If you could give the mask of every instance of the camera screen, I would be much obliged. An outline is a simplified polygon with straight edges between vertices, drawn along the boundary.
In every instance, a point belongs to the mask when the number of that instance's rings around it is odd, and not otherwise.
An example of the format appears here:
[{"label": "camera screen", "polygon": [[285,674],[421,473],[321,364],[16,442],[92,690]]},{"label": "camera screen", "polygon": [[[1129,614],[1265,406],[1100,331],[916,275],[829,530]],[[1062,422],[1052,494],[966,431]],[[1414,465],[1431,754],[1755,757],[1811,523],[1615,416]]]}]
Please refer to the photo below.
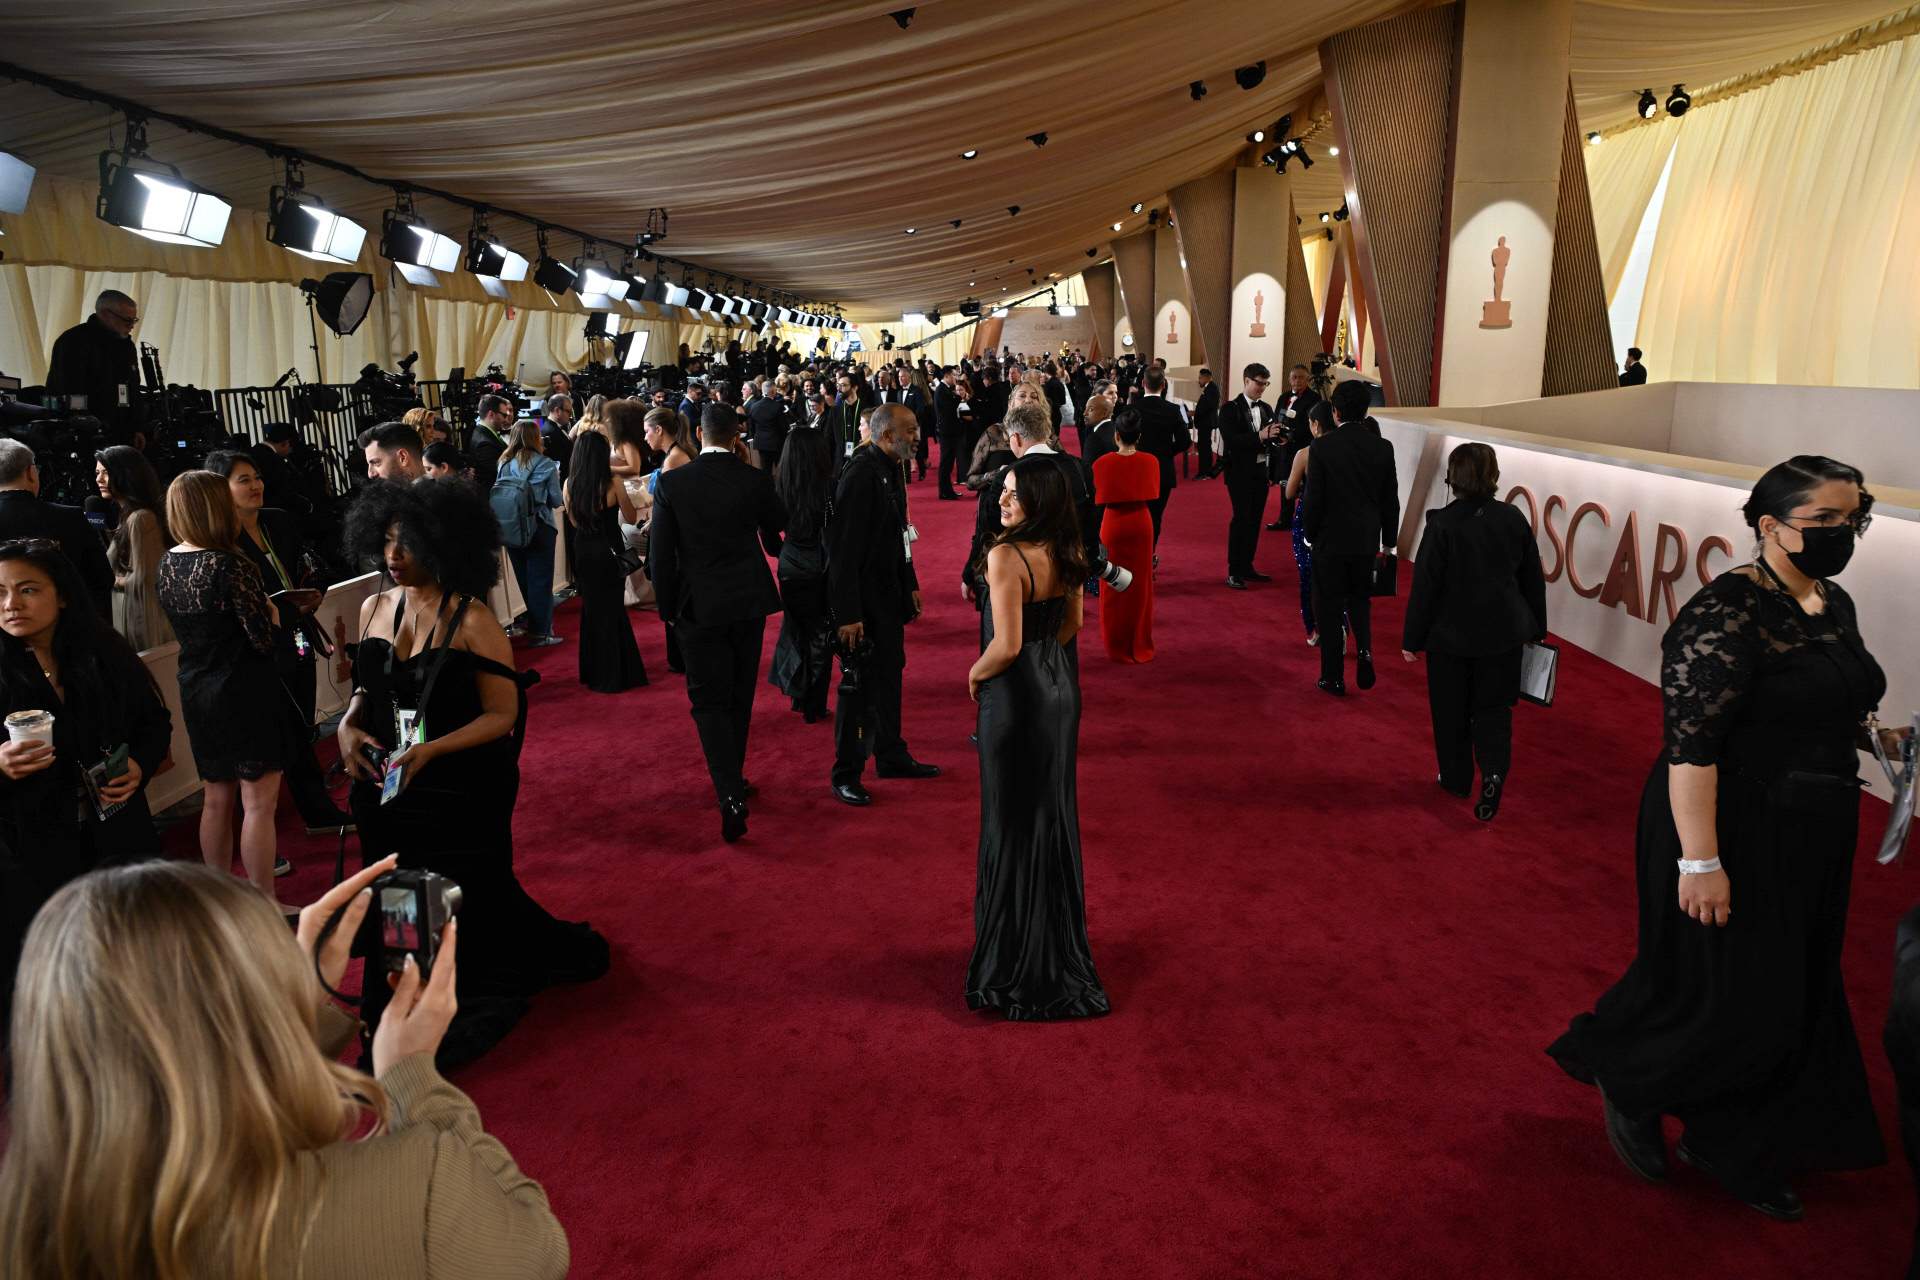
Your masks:
[{"label": "camera screen", "polygon": [[410,888],[389,888],[382,889],[381,902],[384,947],[390,951],[419,951],[421,944],[421,934],[417,894]]}]

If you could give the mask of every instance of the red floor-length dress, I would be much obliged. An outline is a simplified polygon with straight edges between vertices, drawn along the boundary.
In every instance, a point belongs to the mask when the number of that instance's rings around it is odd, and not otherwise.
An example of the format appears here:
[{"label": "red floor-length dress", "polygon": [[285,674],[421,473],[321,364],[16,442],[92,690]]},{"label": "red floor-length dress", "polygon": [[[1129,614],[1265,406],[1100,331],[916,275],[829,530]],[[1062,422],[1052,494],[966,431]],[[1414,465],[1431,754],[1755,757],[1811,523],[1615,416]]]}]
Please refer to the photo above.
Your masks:
[{"label": "red floor-length dress", "polygon": [[1128,591],[1118,592],[1108,585],[1100,593],[1100,623],[1102,637],[1108,657],[1117,662],[1144,663],[1155,657],[1152,636],[1152,584],[1153,526],[1147,503],[1160,496],[1159,462],[1153,455],[1139,451],[1130,455],[1114,453],[1101,456],[1093,465],[1096,501],[1105,507],[1100,534],[1109,559],[1131,571],[1135,577]]}]

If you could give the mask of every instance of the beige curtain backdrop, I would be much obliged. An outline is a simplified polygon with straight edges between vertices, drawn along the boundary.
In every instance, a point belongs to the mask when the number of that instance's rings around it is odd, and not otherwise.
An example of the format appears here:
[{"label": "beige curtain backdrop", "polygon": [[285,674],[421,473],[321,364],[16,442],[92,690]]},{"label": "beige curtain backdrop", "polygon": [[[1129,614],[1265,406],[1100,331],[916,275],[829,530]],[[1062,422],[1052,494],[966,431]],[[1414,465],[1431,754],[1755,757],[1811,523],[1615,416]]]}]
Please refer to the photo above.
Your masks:
[{"label": "beige curtain backdrop", "polygon": [[1637,333],[1658,379],[1920,388],[1920,147],[1920,36],[1857,54],[1691,113],[1679,135]]},{"label": "beige curtain backdrop", "polygon": [[1606,297],[1611,303],[1620,285],[1638,230],[1681,127],[1697,114],[1679,118],[1662,115],[1656,123],[1634,127],[1605,140],[1600,146],[1583,146]]}]

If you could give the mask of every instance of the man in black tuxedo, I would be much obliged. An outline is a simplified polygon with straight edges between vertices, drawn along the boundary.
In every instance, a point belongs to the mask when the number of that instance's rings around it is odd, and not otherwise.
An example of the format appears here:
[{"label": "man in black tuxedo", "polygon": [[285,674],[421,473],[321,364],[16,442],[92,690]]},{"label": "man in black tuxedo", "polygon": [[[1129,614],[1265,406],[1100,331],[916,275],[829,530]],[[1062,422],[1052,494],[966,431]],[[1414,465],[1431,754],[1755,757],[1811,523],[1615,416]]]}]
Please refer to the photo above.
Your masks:
[{"label": "man in black tuxedo", "polygon": [[1619,385],[1624,386],[1644,385],[1647,381],[1648,375],[1645,366],[1641,363],[1642,351],[1636,347],[1630,347],[1627,352],[1627,359],[1619,378]]},{"label": "man in black tuxedo", "polygon": [[32,450],[20,441],[0,438],[0,542],[21,539],[46,539],[56,542],[76,568],[101,619],[111,623],[113,580],[101,537],[81,509],[45,502],[39,497],[40,475]]},{"label": "man in black tuxedo", "polygon": [[990,364],[982,370],[977,401],[974,405],[974,423],[965,440],[965,446],[969,460],[980,436],[990,427],[1003,423],[1010,400],[1011,387],[1002,377],[1000,367]]},{"label": "man in black tuxedo", "polygon": [[1281,398],[1265,442],[1269,461],[1268,482],[1283,489],[1279,518],[1265,526],[1270,531],[1290,529],[1292,522],[1292,504],[1284,497],[1284,487],[1290,474],[1294,458],[1312,439],[1308,413],[1321,399],[1311,388],[1310,372],[1305,365],[1296,365],[1288,373],[1288,388]]},{"label": "man in black tuxedo", "polygon": [[720,806],[722,838],[730,843],[745,835],[748,814],[743,770],[766,617],[782,608],[765,556],[778,556],[787,516],[768,475],[740,459],[734,451],[739,419],[731,407],[714,403],[703,412],[701,451],[693,462],[660,476],[654,501],[650,553],[659,613],[674,623],[684,658],[691,713]]},{"label": "man in black tuxedo", "polygon": [[1199,479],[1208,479],[1216,472],[1212,440],[1220,407],[1220,391],[1210,369],[1202,367],[1197,373],[1202,392],[1196,401],[1193,413],[1193,422],[1197,443]]},{"label": "man in black tuxedo", "polygon": [[1271,408],[1261,399],[1272,379],[1265,365],[1254,362],[1243,369],[1243,392],[1218,411],[1218,419],[1222,442],[1222,469],[1232,508],[1227,545],[1227,587],[1244,591],[1247,581],[1270,581],[1270,577],[1255,570],[1254,563],[1261,517],[1268,487],[1262,436],[1271,420]]},{"label": "man in black tuxedo", "polygon": [[927,472],[929,441],[936,432],[936,415],[930,396],[914,379],[913,370],[903,368],[899,374],[902,389],[898,393],[898,401],[906,405],[915,416],[918,431],[914,459],[917,470],[917,479],[924,480]]},{"label": "man in black tuxedo", "polygon": [[1160,465],[1161,491],[1159,498],[1148,504],[1153,524],[1156,547],[1160,535],[1165,507],[1177,482],[1176,461],[1191,444],[1187,425],[1179,410],[1165,398],[1167,383],[1166,374],[1156,367],[1149,367],[1140,378],[1143,394],[1135,406],[1141,416],[1142,432],[1139,448],[1155,456]]},{"label": "man in black tuxedo", "polygon": [[955,480],[965,481],[968,465],[964,426],[959,416],[960,397],[956,387],[957,372],[950,364],[942,369],[940,382],[935,389],[934,404],[941,454],[937,479],[939,500],[957,500],[960,496],[954,488]]},{"label": "man in black tuxedo", "polygon": [[901,697],[905,626],[921,615],[922,599],[910,549],[914,534],[908,520],[901,465],[913,456],[918,423],[904,405],[886,405],[875,410],[870,422],[870,446],[858,449],[840,474],[826,533],[829,601],[841,656],[842,677],[837,692],[832,790],[838,800],[859,807],[872,802],[861,781],[867,757],[873,755],[881,778],[926,778],[939,775],[939,767],[914,760],[903,738]]},{"label": "man in black tuxedo", "polygon": [[1344,636],[1337,619],[1348,618],[1358,651],[1357,684],[1362,690],[1373,687],[1375,676],[1371,651],[1371,586],[1376,553],[1396,546],[1400,515],[1394,454],[1391,445],[1368,427],[1369,389],[1362,381],[1347,381],[1336,386],[1330,401],[1337,429],[1321,437],[1309,451],[1302,529],[1313,550],[1314,612],[1322,620],[1320,689],[1344,697]]},{"label": "man in black tuxedo", "polygon": [[764,394],[757,397],[746,407],[749,441],[754,452],[756,464],[763,471],[772,472],[777,465],[788,433],[794,425],[792,407],[776,384],[768,383]]}]

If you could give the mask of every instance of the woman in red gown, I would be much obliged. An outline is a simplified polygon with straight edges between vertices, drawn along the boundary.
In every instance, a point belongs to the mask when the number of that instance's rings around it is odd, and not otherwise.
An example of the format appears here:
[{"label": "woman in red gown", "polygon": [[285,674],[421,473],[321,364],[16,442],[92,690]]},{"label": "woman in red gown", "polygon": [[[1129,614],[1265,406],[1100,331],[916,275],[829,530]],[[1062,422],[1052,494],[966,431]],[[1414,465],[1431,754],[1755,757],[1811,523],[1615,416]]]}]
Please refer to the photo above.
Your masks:
[{"label": "woman in red gown", "polygon": [[1109,658],[1117,662],[1144,663],[1153,659],[1152,622],[1153,525],[1147,504],[1160,496],[1160,474],[1156,457],[1138,451],[1141,428],[1137,413],[1129,408],[1115,416],[1113,429],[1118,451],[1101,456],[1093,464],[1096,501],[1104,507],[1100,536],[1109,559],[1131,571],[1135,577],[1128,591],[1118,593],[1109,586],[1100,596],[1100,631]]}]

